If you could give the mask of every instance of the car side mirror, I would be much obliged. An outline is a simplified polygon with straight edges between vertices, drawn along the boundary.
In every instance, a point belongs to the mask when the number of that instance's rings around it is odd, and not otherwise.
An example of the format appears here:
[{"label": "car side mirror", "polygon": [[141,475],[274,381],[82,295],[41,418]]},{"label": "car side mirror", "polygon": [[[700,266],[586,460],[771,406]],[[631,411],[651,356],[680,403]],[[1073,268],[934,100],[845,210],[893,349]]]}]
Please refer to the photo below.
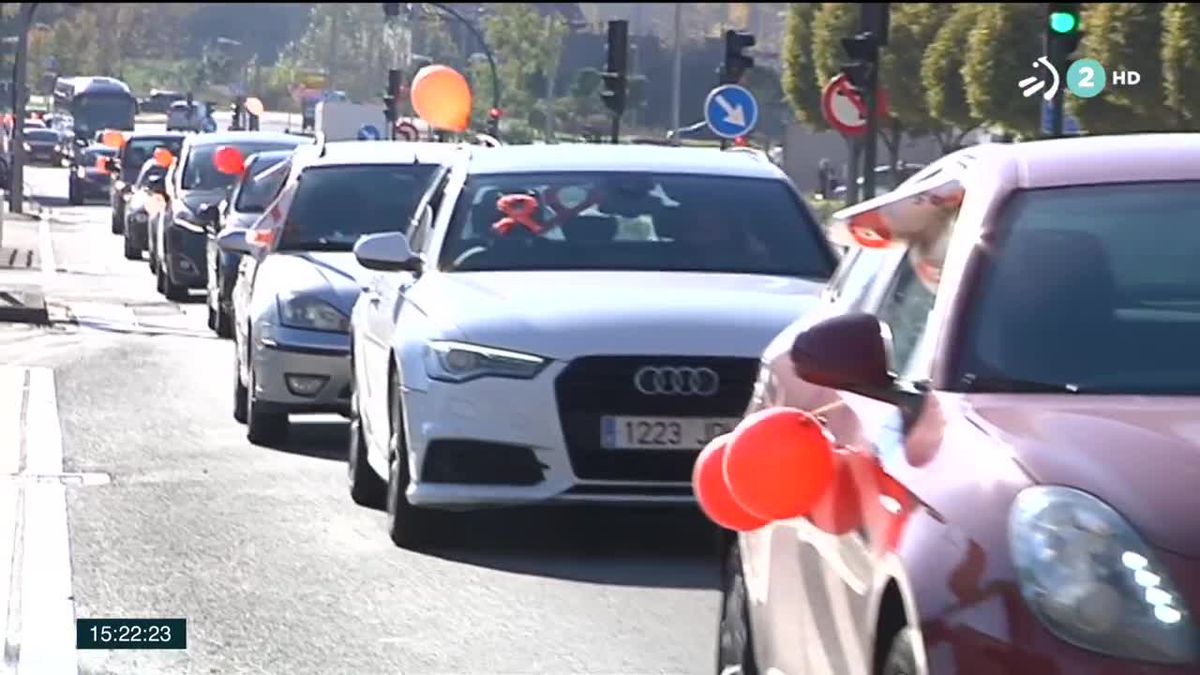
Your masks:
[{"label": "car side mirror", "polygon": [[863,313],[853,313],[833,317],[812,325],[798,334],[793,344],[790,355],[796,375],[809,383],[859,394],[882,400],[894,400],[895,381],[889,370],[888,358],[889,348],[884,327],[874,315]]},{"label": "car side mirror", "polygon": [[356,258],[363,267],[377,271],[406,271],[419,274],[423,267],[423,260],[413,252],[406,235],[400,232],[385,232],[361,237],[356,243],[353,250]]},{"label": "car side mirror", "polygon": [[256,251],[256,247],[247,237],[249,231],[242,228],[230,228],[218,235],[216,241],[218,248],[223,252],[248,255],[252,254]]}]

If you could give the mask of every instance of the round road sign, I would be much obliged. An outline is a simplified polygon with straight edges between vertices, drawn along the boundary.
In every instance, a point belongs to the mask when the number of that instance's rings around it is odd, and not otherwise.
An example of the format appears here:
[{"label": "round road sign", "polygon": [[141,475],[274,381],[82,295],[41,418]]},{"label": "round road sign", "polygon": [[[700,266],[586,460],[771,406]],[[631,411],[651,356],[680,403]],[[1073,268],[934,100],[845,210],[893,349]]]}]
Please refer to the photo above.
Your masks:
[{"label": "round road sign", "polygon": [[418,141],[420,133],[416,126],[407,121],[402,121],[396,125],[396,132],[397,140],[412,141]]},{"label": "round road sign", "polygon": [[[839,74],[830,80],[822,92],[821,107],[824,119],[836,130],[845,135],[854,136],[865,133],[867,122],[866,105],[861,94],[844,75]],[[881,87],[877,113],[879,117],[884,117],[888,114],[886,92]]]}]

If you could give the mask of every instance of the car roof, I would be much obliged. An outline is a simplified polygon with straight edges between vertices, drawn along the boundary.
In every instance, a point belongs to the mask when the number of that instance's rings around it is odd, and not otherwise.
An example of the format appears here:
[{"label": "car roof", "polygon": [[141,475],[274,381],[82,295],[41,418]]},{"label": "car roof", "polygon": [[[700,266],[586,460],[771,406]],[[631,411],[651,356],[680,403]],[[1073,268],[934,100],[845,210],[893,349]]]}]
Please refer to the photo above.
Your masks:
[{"label": "car roof", "polygon": [[1200,133],[1154,133],[1066,138],[989,146],[983,155],[985,163],[1000,163],[1008,185],[1016,189],[1032,189],[1062,186],[1150,181],[1200,180]]},{"label": "car roof", "polygon": [[293,154],[294,150],[288,149],[282,150],[270,150],[253,153],[247,159],[247,161],[272,160],[280,160],[285,159]]},{"label": "car roof", "polygon": [[149,132],[143,131],[141,132],[125,132],[126,140],[128,141],[141,139],[162,140],[178,140],[186,138],[186,134],[179,132]]},{"label": "car roof", "polygon": [[314,157],[320,146],[306,152],[303,161],[305,167],[370,164],[445,164],[463,150],[463,145],[448,143],[423,142],[353,141],[326,142],[323,153]]},{"label": "car roof", "polygon": [[517,145],[490,148],[472,148],[468,172],[472,174],[607,171],[635,171],[775,179],[786,180],[785,175],[761,153],[744,151],[724,151],[713,148],[689,148],[647,145],[569,144]]},{"label": "car roof", "polygon": [[185,144],[189,147],[195,147],[243,142],[264,142],[288,144],[299,146],[313,143],[311,137],[275,132],[253,131],[225,131],[200,134],[191,134],[185,135]]}]

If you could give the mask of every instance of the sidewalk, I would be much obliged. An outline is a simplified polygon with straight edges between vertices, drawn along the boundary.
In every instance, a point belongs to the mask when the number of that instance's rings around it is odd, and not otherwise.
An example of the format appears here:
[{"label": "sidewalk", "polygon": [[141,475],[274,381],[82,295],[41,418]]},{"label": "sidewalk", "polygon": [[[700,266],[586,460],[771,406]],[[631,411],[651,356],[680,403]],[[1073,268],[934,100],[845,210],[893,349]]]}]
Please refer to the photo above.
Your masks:
[{"label": "sidewalk", "polygon": [[[24,214],[19,215],[8,213],[6,204],[0,214],[3,219],[0,231],[0,323],[7,322],[49,324],[49,318],[41,282],[42,249],[41,223],[40,218]],[[26,213],[38,213],[39,206],[31,203],[26,208]]]}]

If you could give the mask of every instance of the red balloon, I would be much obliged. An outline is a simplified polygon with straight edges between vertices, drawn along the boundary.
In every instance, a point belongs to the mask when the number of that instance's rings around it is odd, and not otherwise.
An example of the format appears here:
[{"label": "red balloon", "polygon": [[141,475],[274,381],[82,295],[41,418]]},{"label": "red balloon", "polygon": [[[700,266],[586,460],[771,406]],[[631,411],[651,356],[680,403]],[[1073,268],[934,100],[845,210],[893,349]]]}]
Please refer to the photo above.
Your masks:
[{"label": "red balloon", "polygon": [[724,460],[729,438],[728,434],[713,439],[702,451],[698,457],[694,466],[692,480],[694,491],[701,508],[708,518],[724,528],[743,532],[758,529],[769,522],[749,514],[736,503],[730,494],[724,478]]},{"label": "red balloon", "polygon": [[783,520],[807,515],[833,483],[836,471],[832,443],[820,422],[806,412],[794,408],[776,407],[760,411],[745,418],[732,433],[724,463],[724,474],[733,498],[748,512],[768,520]]},{"label": "red balloon", "polygon": [[213,156],[213,162],[218,171],[225,174],[232,175],[238,175],[243,171],[244,159],[243,155],[239,149],[233,146],[222,146],[216,150]]},{"label": "red balloon", "polygon": [[858,456],[851,451],[843,451],[839,450],[834,452],[835,466],[835,476],[829,488],[811,509],[808,518],[813,525],[826,533],[837,536],[848,533],[862,527],[861,493],[855,478],[853,465]]}]

